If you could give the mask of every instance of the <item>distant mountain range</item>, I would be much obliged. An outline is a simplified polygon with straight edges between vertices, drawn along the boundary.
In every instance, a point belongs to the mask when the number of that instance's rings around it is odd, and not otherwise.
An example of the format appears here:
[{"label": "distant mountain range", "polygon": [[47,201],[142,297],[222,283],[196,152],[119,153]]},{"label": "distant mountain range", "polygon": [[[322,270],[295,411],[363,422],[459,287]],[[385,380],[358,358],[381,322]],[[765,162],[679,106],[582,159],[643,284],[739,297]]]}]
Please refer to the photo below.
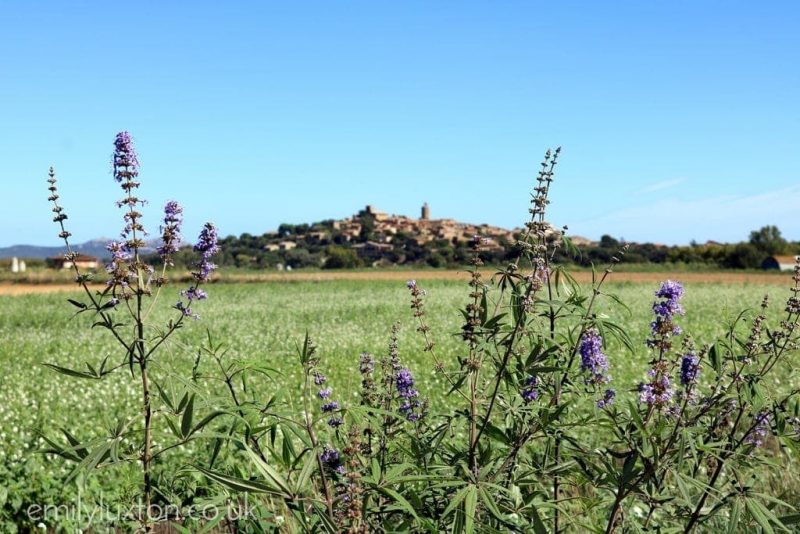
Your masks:
[{"label": "distant mountain range", "polygon": [[[0,247],[0,259],[10,258],[14,257],[32,259],[43,259],[54,257],[63,256],[65,250],[64,246],[13,245],[9,247]],[[101,259],[107,259],[109,256],[106,246],[111,239],[100,238],[91,240],[81,244],[73,244],[73,250],[78,253],[97,257]],[[153,243],[149,243],[143,252],[153,252],[160,241],[157,240]]]}]

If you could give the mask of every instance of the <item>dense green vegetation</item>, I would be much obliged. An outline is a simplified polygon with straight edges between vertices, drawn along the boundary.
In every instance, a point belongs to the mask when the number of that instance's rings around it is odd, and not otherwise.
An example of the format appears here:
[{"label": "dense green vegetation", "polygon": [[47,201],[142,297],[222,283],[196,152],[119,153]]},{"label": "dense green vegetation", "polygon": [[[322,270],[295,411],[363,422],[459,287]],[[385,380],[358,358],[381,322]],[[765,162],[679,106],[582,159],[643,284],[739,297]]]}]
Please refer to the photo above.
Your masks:
[{"label": "dense green vegetation", "polygon": [[[355,240],[347,241],[332,228],[332,220],[310,225],[281,225],[277,233],[259,235],[228,236],[220,241],[221,252],[216,261],[223,266],[259,269],[275,268],[279,264],[294,268],[349,268],[379,264],[423,265],[433,267],[460,267],[466,265],[471,254],[469,243],[440,239],[420,244],[410,235],[398,233],[391,242],[391,248],[383,252],[377,257],[362,257],[352,248],[355,244],[367,242],[372,237],[367,230]],[[767,226],[752,232],[747,241],[732,244],[710,243],[703,244],[693,243],[687,246],[668,246],[650,243],[630,243],[625,264],[652,265],[656,266],[687,265],[697,268],[736,269],[760,269],[767,258],[774,255],[800,254],[800,243],[787,241],[776,226]],[[584,267],[607,263],[625,242],[605,234],[597,243],[580,246],[574,251],[560,246],[555,257],[559,263]],[[498,265],[513,259],[518,253],[513,243],[500,242],[500,248],[484,251],[481,256],[484,262]],[[267,250],[270,246],[286,240],[290,240],[298,246],[288,250]],[[176,262],[187,266],[192,260],[191,251],[187,249],[178,254]],[[328,239],[320,240],[318,236],[321,231],[329,235]]]},{"label": "dense green vegetation", "polygon": [[[136,420],[140,410],[136,383],[129,374],[118,373],[103,381],[77,380],[51,371],[41,364],[52,363],[71,368],[84,368],[85,361],[95,366],[107,355],[114,361],[123,360],[109,337],[87,328],[92,318],[73,315],[64,294],[0,297],[0,407],[0,524],[5,532],[36,526],[27,517],[28,506],[74,503],[80,490],[82,502],[88,506],[101,499],[109,507],[136,497],[141,482],[132,464],[89,474],[81,487],[74,481],[64,484],[71,465],[33,452],[46,446],[43,435],[58,439],[60,428],[68,428],[82,443],[99,439],[120,420]],[[225,385],[212,377],[213,362],[196,356],[207,328],[224,343],[231,357],[276,370],[275,379],[253,377],[248,389],[253,398],[298,406],[302,371],[297,361],[296,343],[302,343],[302,333],[308,331],[317,342],[322,363],[335,391],[357,392],[359,383],[358,354],[365,350],[377,355],[385,354],[391,324],[400,320],[399,349],[404,363],[414,372],[420,394],[431,402],[433,408],[447,406],[452,400],[423,347],[409,311],[407,289],[401,284],[381,282],[334,282],[215,286],[199,322],[192,322],[169,342],[168,351],[153,372],[158,381],[176,390],[199,388],[210,395]],[[643,343],[647,339],[654,286],[616,283],[608,288],[630,306],[631,312],[607,299],[601,302],[596,312],[624,325],[637,349],[632,353],[611,339],[607,348],[619,404],[636,399],[635,385],[644,378],[650,356]],[[681,322],[687,332],[699,340],[718,338],[743,307],[755,308],[766,293],[780,303],[787,292],[780,286],[728,286],[697,284],[688,286],[683,303],[688,313]],[[468,292],[462,283],[428,282],[427,319],[440,356],[451,360],[462,354],[464,344],[457,335],[463,320],[457,309],[465,304]],[[800,504],[800,469],[796,460],[771,445],[769,449],[784,469],[749,483],[794,505]],[[159,474],[194,461],[199,445],[190,443],[168,459],[174,465],[157,467]],[[202,487],[207,482],[195,472],[172,484]],[[798,386],[800,379],[787,373],[778,386],[779,390]],[[198,492],[198,499],[212,499],[223,490],[215,486]],[[155,418],[169,418],[161,402]],[[61,521],[64,528],[79,528],[80,522]],[[191,376],[195,366],[196,383],[185,383],[181,377]],[[769,310],[772,318],[782,315],[781,305]],[[195,406],[197,414],[209,413],[211,406]],[[358,404],[358,399],[341,398],[343,405]],[[163,312],[150,320],[164,322]],[[154,436],[156,444],[167,436]]]}]

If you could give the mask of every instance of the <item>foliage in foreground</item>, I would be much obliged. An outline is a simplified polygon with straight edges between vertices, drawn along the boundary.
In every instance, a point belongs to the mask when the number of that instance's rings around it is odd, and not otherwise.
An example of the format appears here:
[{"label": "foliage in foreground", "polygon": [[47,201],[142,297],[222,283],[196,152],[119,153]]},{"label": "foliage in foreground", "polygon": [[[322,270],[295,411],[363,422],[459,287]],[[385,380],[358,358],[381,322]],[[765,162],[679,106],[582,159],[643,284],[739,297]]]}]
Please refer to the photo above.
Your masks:
[{"label": "foliage in foreground", "polygon": [[[426,317],[426,292],[413,281],[407,283],[421,346],[444,381],[446,392],[417,391],[414,371],[404,364],[394,328],[384,355],[361,354],[357,363],[363,378],[357,400],[326,378],[325,360],[308,334],[296,347],[305,385],[300,399],[254,396],[250,386],[253,376],[272,377],[271,369],[244,364],[211,336],[199,349],[194,372],[178,384],[149,383],[146,369],[167,337],[191,315],[190,302],[204,296],[195,284],[187,290],[186,303],[176,305],[176,319],[160,330],[138,311],[151,296],[148,268],[137,258],[135,235],[117,249],[109,290],[94,295],[81,272],[76,273],[89,301],[72,302],[81,313],[92,313],[124,349],[118,359],[83,371],[52,365],[58,372],[97,381],[114,371],[127,372],[142,384],[142,418],[138,421],[121,421],[107,438],[86,444],[65,431],[66,442],[51,439],[48,451],[74,463],[76,478],[94,470],[136,464],[142,472],[143,506],[129,518],[149,531],[159,521],[171,520],[188,528],[225,523],[237,531],[444,531],[467,532],[652,531],[735,530],[757,523],[765,532],[783,528],[799,519],[789,503],[754,490],[753,481],[787,451],[794,451],[800,425],[796,392],[774,388],[774,377],[788,370],[798,341],[800,266],[780,323],[770,325],[762,311],[745,330],[737,319],[722,339],[696,341],[681,329],[683,286],[668,280],[656,290],[647,347],[634,347],[626,330],[596,311],[601,298],[625,306],[605,290],[605,283],[626,251],[623,247],[588,288],[580,287],[554,259],[559,247],[570,250],[569,238],[546,240],[545,207],[559,151],[546,155],[533,195],[530,220],[513,261],[496,273],[482,272],[482,238],[474,238],[470,281],[463,308],[462,347],[455,357],[437,352],[436,337],[450,333],[431,332]],[[635,351],[648,350],[651,366],[641,384],[616,384],[611,378],[618,361],[605,355],[611,338]],[[191,507],[205,498],[234,509],[248,502],[247,513],[233,519],[196,517]],[[212,397],[194,386],[201,362],[213,362],[228,395]],[[183,470],[151,476],[163,454],[189,446],[196,448]],[[210,239],[207,233],[197,248],[204,255],[197,272],[198,284],[209,276]],[[174,441],[152,450],[153,421],[166,426]],[[425,399],[433,394],[449,396],[454,409],[434,410]],[[138,216],[127,216],[126,230],[137,230]],[[167,210],[165,228],[174,222]]]}]

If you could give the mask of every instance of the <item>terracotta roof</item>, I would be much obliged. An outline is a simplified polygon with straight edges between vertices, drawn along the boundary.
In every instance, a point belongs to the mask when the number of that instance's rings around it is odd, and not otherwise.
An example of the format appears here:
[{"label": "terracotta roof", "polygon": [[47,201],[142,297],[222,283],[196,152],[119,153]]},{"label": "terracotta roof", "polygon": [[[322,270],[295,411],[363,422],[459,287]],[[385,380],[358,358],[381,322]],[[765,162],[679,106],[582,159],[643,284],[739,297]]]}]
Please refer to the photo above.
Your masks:
[{"label": "terracotta roof", "polygon": [[779,263],[784,264],[792,264],[796,263],[798,257],[800,256],[794,255],[777,255],[771,257]]}]

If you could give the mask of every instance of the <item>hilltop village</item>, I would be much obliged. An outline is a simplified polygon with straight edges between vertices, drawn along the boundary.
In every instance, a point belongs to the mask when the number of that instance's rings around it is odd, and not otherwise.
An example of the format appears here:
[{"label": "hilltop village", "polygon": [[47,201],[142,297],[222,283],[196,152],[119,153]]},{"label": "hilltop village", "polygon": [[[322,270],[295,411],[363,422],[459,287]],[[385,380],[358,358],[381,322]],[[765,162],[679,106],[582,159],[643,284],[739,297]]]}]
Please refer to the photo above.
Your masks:
[{"label": "hilltop village", "polygon": [[510,230],[485,224],[469,224],[446,218],[432,219],[430,206],[426,203],[420,208],[420,218],[385,213],[370,205],[352,216],[341,220],[328,220],[310,224],[283,224],[276,230],[257,237],[245,234],[237,238],[229,238],[223,242],[223,250],[232,256],[233,262],[240,266],[259,264],[294,267],[319,266],[337,267],[372,266],[414,263],[426,263],[432,266],[445,266],[451,264],[462,264],[469,257],[471,240],[477,235],[488,239],[481,252],[491,260],[502,261],[515,240],[515,233],[522,230]]},{"label": "hilltop village", "polygon": [[364,257],[371,257],[394,248],[392,244],[395,240],[412,241],[420,246],[435,241],[446,241],[451,244],[468,243],[477,235],[489,238],[488,249],[501,250],[504,244],[514,242],[514,232],[505,229],[484,224],[480,225],[467,224],[450,219],[430,219],[430,206],[426,202],[421,209],[421,217],[416,219],[401,215],[391,215],[377,210],[370,204],[356,214],[343,220],[327,221],[312,225],[306,230],[305,225],[296,226],[284,225],[276,232],[265,234],[278,242],[267,245],[267,250],[273,251],[291,248],[301,242],[311,240],[319,244],[334,243],[338,244],[349,243]]}]

